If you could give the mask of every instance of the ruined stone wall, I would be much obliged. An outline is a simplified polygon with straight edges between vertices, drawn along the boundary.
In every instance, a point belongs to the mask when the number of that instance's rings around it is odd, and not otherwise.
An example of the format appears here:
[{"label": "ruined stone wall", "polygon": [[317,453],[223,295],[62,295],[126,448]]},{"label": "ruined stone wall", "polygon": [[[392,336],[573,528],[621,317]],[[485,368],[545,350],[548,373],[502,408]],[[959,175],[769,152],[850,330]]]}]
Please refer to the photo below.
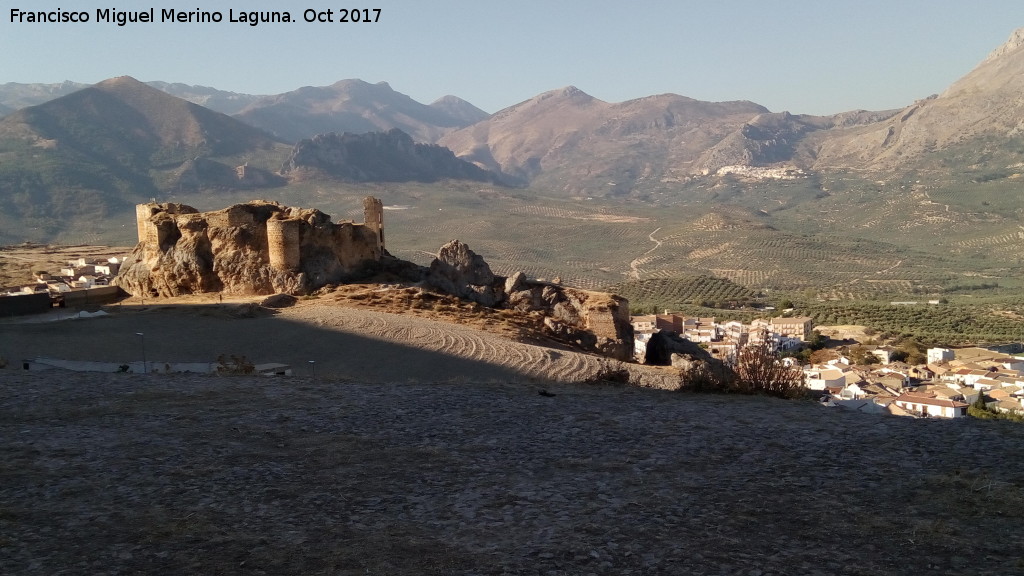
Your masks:
[{"label": "ruined stone wall", "polygon": [[305,293],[329,284],[355,279],[375,268],[367,264],[381,261],[383,230],[382,202],[369,197],[364,200],[368,223],[332,223],[329,215],[314,209],[290,208],[274,202],[258,201],[235,205],[218,211],[200,213],[191,207],[175,204],[149,204],[137,206],[136,215],[140,242],[129,256],[115,282],[132,294],[146,296],[168,296],[215,291],[237,294],[267,294],[275,292]]},{"label": "ruined stone wall", "polygon": [[376,236],[379,249],[384,251],[385,247],[383,225],[383,206],[381,200],[371,197],[364,198],[364,224],[374,232]]},{"label": "ruined stone wall", "polygon": [[148,242],[155,241],[155,230],[149,220],[155,214],[160,211],[156,204],[140,204],[136,206],[137,232],[138,242]]},{"label": "ruined stone wall", "polygon": [[283,271],[295,272],[301,269],[301,255],[300,246],[302,221],[297,219],[278,219],[272,218],[266,222],[269,259],[271,267]]},{"label": "ruined stone wall", "polygon": [[256,223],[254,216],[251,212],[246,210],[240,205],[236,205],[216,212],[208,213],[207,220],[210,226],[221,227],[233,227],[248,226]]},{"label": "ruined stone wall", "polygon": [[342,264],[347,267],[356,266],[367,260],[379,261],[382,254],[382,245],[379,241],[382,232],[370,226],[353,223],[345,223],[335,226],[332,235],[335,243],[341,248],[340,253]]},{"label": "ruined stone wall", "polygon": [[153,202],[136,206],[137,233],[139,242],[158,247],[168,242],[174,233],[173,215],[199,214],[197,210],[189,206],[176,203],[164,203],[160,204]]},{"label": "ruined stone wall", "polygon": [[628,301],[618,296],[608,296],[609,302],[602,302],[593,306],[588,306],[585,310],[585,315],[587,326],[596,336],[612,339],[621,338],[624,326],[631,326]]}]

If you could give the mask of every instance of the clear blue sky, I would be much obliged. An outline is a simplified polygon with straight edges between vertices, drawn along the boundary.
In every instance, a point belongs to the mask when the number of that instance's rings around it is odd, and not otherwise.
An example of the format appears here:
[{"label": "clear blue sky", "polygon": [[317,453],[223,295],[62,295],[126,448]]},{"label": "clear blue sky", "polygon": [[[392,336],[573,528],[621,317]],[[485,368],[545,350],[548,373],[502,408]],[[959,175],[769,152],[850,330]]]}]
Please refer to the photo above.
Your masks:
[{"label": "clear blue sky", "polygon": [[[848,110],[898,108],[942,90],[971,69],[1024,23],[1024,3],[1020,0],[937,1],[863,0],[848,2],[815,0],[589,1],[387,0],[331,2],[320,0],[246,0],[231,2],[163,0],[4,0],[0,14],[0,82],[95,82],[115,76],[203,85],[242,93],[273,94],[350,78],[387,83],[424,104],[451,93],[491,113],[548,90],[571,85],[610,103],[668,92],[708,101],[751,100],[774,110],[823,115]],[[161,23],[118,25],[95,22],[97,8],[129,10],[167,9],[222,11],[225,21],[211,24]],[[368,24],[306,23],[301,18],[306,8],[337,11],[345,6],[381,8],[380,22]],[[70,7],[90,13],[90,23],[11,23],[11,8],[35,11]],[[289,11],[297,23],[248,25],[227,22],[229,9]]]}]

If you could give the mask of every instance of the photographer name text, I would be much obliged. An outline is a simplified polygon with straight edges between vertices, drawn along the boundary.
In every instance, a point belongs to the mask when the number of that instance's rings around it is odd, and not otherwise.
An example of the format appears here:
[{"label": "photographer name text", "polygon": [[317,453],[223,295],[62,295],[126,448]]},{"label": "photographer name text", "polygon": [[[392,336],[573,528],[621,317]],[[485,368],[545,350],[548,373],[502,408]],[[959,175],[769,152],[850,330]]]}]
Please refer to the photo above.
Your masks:
[{"label": "photographer name text", "polygon": [[9,9],[10,22],[16,24],[76,24],[89,23],[112,24],[120,27],[138,24],[165,23],[192,24],[230,23],[254,26],[265,24],[292,23],[375,23],[380,21],[382,10],[378,8],[306,9],[299,11],[250,11],[230,9],[226,12],[218,10],[211,11],[201,10],[186,11],[174,9],[158,9],[151,7],[147,10],[130,11],[111,8],[103,8],[92,11],[81,11],[61,10],[37,11],[14,8]]}]

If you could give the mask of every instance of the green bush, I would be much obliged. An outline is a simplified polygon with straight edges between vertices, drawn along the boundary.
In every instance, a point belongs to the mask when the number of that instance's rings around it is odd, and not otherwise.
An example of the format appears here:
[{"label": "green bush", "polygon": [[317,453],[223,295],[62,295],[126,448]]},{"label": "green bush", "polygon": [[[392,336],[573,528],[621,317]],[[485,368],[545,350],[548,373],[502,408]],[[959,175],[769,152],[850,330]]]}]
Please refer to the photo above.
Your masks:
[{"label": "green bush", "polygon": [[1004,412],[991,409],[986,405],[984,393],[979,391],[979,394],[975,401],[968,407],[968,415],[975,418],[989,420],[1004,420],[1016,422],[1024,422],[1024,414],[1017,412]]}]

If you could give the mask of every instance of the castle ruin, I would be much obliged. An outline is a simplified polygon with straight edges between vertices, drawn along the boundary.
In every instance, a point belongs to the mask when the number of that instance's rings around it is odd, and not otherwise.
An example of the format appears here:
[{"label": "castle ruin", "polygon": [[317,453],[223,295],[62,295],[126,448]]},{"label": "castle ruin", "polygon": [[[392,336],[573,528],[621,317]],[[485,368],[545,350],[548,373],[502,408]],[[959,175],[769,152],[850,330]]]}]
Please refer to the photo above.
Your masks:
[{"label": "castle ruin", "polygon": [[368,196],[364,201],[364,222],[332,222],[330,216],[318,210],[287,207],[276,202],[254,201],[211,212],[201,212],[187,205],[170,203],[148,203],[135,207],[139,242],[123,266],[116,283],[135,296],[175,296],[184,294],[221,291],[236,294],[304,293],[328,284],[354,279],[374,269],[384,255],[383,208],[381,200]]}]

